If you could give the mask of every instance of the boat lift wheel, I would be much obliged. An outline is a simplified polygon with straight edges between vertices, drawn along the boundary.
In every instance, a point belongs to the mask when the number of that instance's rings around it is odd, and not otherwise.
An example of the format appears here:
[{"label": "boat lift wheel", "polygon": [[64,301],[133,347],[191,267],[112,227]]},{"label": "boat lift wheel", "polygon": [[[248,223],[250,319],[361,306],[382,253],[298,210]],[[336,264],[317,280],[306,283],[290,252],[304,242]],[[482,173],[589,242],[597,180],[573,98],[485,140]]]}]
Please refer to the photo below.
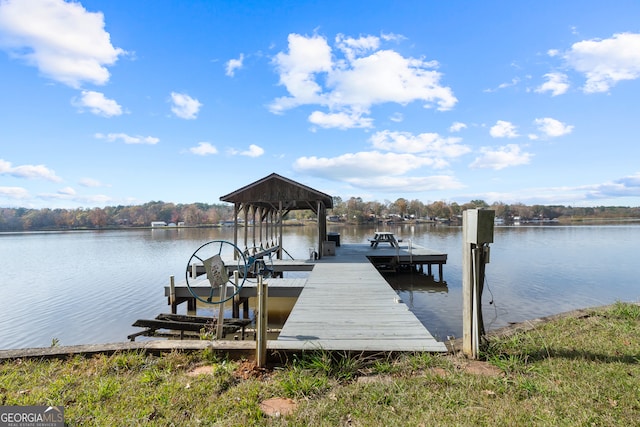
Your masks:
[{"label": "boat lift wheel", "polygon": [[[187,263],[186,272],[186,285],[191,295],[197,300],[206,304],[221,304],[234,298],[240,291],[246,279],[248,266],[246,258],[242,251],[233,243],[222,240],[213,240],[202,245],[191,255]],[[233,285],[234,290],[231,294],[227,293],[224,299],[217,298],[214,301],[214,295],[217,289],[219,296],[222,286]],[[196,289],[209,289],[208,297],[199,296]],[[238,271],[240,283],[235,284],[233,271]],[[207,280],[197,279],[202,273],[206,275]]]}]

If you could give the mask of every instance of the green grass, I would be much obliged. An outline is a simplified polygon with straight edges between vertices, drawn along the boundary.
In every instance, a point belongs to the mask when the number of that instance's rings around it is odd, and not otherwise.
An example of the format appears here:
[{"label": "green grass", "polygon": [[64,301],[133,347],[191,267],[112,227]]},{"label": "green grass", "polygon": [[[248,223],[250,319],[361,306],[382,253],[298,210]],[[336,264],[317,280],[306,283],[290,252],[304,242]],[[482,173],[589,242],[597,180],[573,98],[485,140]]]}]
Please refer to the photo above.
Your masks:
[{"label": "green grass", "polygon": [[[211,351],[196,353],[172,353],[156,356],[133,352],[87,358],[77,356],[62,360],[23,360],[7,361],[0,364],[0,405],[63,405],[68,425],[112,426],[116,425],[175,426],[207,425],[236,426],[267,425],[316,426],[429,426],[433,425],[474,426],[552,425],[581,426],[638,425],[640,416],[640,306],[618,302],[611,307],[589,311],[580,317],[560,318],[505,338],[491,338],[482,350],[483,364],[494,369],[490,375],[473,373],[463,368],[469,362],[452,355],[417,354],[364,356],[350,353],[314,352],[298,355],[286,364],[265,371],[255,370],[241,374],[248,364],[244,361],[224,360]],[[297,402],[297,409],[289,415],[273,418],[267,417],[260,408],[260,402],[273,397],[291,398]],[[194,367],[210,366],[208,373],[191,376]]]}]

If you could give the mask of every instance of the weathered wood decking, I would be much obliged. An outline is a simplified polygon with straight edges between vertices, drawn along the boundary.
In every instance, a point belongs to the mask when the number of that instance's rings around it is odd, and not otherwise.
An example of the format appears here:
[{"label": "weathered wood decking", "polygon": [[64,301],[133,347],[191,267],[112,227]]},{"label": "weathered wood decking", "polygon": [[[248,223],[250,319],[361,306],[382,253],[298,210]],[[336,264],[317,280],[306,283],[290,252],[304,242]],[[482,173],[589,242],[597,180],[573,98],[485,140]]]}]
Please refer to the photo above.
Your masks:
[{"label": "weathered wood decking", "polygon": [[[314,349],[356,351],[417,351],[446,352],[446,346],[434,338],[402,301],[367,257],[373,251],[376,257],[384,252],[379,249],[365,250],[368,245],[345,245],[337,249],[335,257],[325,257],[317,262],[276,341],[268,341],[268,348],[285,350]],[[400,256],[400,248],[394,248],[394,255]]]}]

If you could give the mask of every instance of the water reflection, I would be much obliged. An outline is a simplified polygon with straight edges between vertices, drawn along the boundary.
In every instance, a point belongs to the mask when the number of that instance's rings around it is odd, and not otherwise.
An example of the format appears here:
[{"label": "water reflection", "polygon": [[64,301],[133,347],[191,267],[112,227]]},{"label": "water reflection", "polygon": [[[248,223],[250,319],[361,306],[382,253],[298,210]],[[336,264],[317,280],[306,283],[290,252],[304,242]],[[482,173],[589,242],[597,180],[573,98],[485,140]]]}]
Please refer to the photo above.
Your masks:
[{"label": "water reflection", "polygon": [[426,274],[414,271],[400,271],[396,273],[386,273],[383,275],[386,281],[398,292],[402,292],[410,294],[423,292],[430,293],[448,293],[447,281],[436,281],[434,277]]}]

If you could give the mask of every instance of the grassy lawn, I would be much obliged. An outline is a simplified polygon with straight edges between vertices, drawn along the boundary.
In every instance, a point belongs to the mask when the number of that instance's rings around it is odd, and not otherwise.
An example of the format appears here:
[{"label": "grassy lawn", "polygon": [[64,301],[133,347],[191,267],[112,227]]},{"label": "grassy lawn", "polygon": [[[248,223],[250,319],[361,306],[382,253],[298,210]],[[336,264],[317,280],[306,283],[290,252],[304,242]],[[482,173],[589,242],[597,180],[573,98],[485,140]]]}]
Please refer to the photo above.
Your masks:
[{"label": "grassy lawn", "polygon": [[508,337],[490,338],[484,347],[482,361],[472,362],[454,355],[413,354],[368,356],[322,352],[304,353],[283,365],[261,370],[248,361],[223,360],[211,352],[189,353],[176,352],[158,356],[135,353],[124,353],[86,358],[78,356],[63,360],[16,360],[0,363],[0,405],[63,405],[68,425],[125,426],[133,425],[166,426],[215,425],[228,426],[270,425],[319,426],[481,426],[485,425],[626,426],[640,425],[640,305],[617,303],[612,306],[590,310],[581,316],[562,317]]}]

